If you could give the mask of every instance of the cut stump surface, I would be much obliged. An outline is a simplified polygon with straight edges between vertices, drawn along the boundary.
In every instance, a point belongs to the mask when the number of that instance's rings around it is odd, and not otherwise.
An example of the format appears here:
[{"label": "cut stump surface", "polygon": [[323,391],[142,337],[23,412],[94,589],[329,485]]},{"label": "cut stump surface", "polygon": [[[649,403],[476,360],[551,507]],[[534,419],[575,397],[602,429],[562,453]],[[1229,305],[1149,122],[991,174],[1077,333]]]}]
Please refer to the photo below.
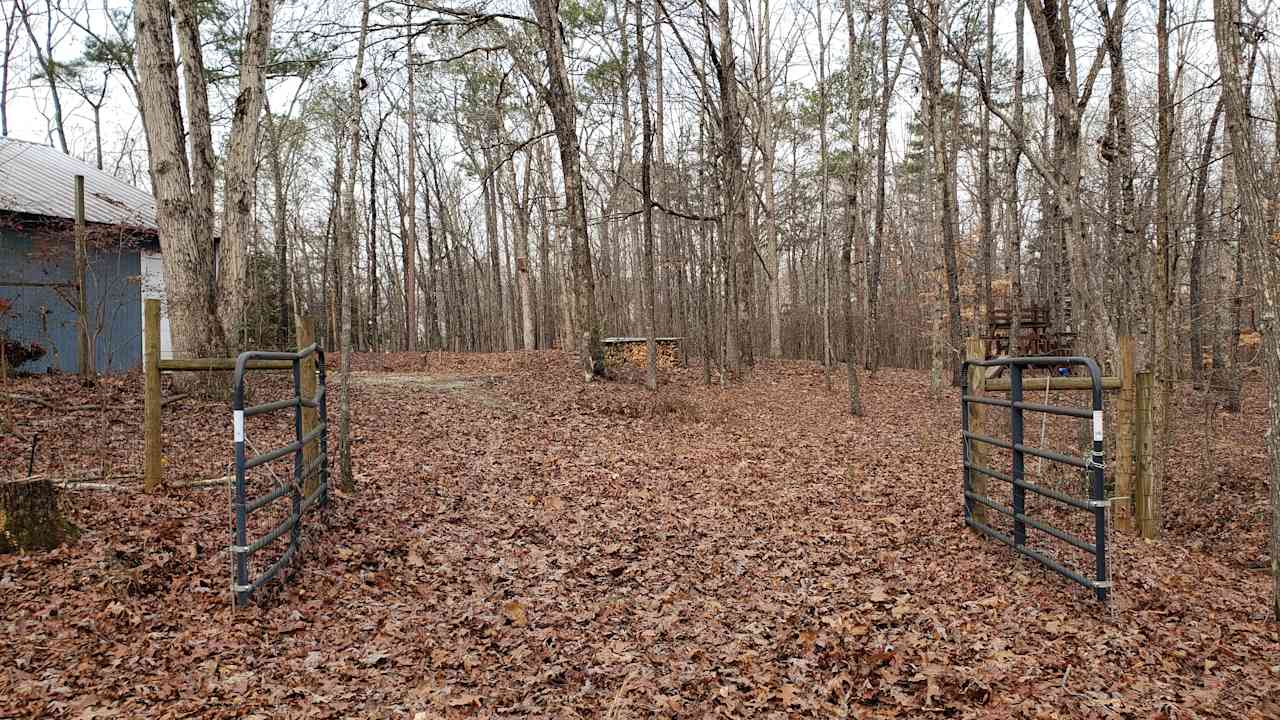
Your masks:
[{"label": "cut stump surface", "polygon": [[0,482],[0,554],[8,553],[52,550],[78,534],[77,529],[62,517],[58,507],[58,493],[52,482],[47,479],[27,479]]}]

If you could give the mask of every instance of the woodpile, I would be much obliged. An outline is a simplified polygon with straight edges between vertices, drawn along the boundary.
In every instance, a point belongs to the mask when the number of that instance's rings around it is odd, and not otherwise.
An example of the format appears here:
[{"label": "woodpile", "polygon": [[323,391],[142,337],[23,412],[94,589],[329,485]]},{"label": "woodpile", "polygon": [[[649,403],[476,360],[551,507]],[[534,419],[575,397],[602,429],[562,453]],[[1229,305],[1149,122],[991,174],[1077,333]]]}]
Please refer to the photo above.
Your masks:
[{"label": "woodpile", "polygon": [[[620,342],[607,345],[605,351],[605,358],[606,366],[612,368],[619,368],[625,366],[646,367],[648,362],[647,353],[647,343],[643,341],[637,342]],[[679,351],[676,343],[659,341],[656,348],[656,360],[658,369],[671,369],[679,366]]]},{"label": "woodpile", "polygon": [[25,479],[0,482],[0,554],[50,550],[75,537],[79,532],[72,524],[64,519],[59,511],[57,490],[49,479]]}]

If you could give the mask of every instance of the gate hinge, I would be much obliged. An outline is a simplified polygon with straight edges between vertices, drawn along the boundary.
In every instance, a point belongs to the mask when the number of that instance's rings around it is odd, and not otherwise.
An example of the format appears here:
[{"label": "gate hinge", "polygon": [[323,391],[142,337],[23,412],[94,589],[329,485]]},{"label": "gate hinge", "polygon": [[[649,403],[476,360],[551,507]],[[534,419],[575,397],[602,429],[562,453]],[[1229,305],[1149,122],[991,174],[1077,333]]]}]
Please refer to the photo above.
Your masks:
[{"label": "gate hinge", "polygon": [[1088,503],[1091,508],[1105,508],[1109,507],[1112,501],[1111,499],[1105,499],[1101,500],[1089,500]]},{"label": "gate hinge", "polygon": [[1113,582],[1109,580],[1105,581],[1094,581],[1091,586],[1095,589],[1109,589],[1113,587]]}]

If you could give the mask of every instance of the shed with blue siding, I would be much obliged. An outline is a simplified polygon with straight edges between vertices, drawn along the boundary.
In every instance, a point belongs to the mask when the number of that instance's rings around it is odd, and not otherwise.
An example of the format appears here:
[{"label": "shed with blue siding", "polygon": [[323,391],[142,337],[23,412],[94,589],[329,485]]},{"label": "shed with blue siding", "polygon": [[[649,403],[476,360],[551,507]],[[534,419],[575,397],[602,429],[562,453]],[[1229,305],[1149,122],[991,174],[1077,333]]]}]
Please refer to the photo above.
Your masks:
[{"label": "shed with blue siding", "polygon": [[153,199],[148,193],[48,146],[0,138],[0,337],[16,343],[39,345],[45,354],[16,368],[23,372],[75,372],[78,366],[77,318],[75,308],[74,176],[84,175],[88,255],[85,286],[91,344],[97,371],[107,373],[124,372],[142,363],[142,297],[164,297]]}]

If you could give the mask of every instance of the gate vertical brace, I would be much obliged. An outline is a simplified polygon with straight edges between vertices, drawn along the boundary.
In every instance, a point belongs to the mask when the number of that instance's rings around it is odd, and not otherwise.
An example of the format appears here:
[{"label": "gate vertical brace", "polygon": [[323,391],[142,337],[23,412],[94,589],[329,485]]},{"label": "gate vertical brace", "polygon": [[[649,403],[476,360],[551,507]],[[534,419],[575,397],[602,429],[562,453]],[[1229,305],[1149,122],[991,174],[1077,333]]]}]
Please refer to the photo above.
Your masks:
[{"label": "gate vertical brace", "polygon": [[[965,379],[965,395],[977,398],[985,394],[985,369],[979,365],[966,365]],[[981,403],[965,403],[968,413],[968,431],[981,435],[988,435],[988,429],[985,422],[988,412]],[[968,456],[964,459],[973,466],[990,467],[988,450],[980,443],[970,443],[968,447]],[[986,359],[985,341],[980,338],[969,337],[966,342],[966,359],[980,362]],[[970,470],[968,490],[978,495],[989,496],[987,476]],[[987,523],[986,506],[975,502],[972,505],[972,518],[978,522]]]},{"label": "gate vertical brace", "polygon": [[326,428],[320,433],[319,446],[321,458],[320,469],[321,497],[319,501],[320,505],[327,505],[329,497],[328,454],[327,397],[326,362],[324,353],[317,345],[315,366],[318,376],[318,421]]},{"label": "gate vertical brace", "polygon": [[1096,577],[1099,584],[1094,588],[1099,601],[1107,602],[1109,590],[1109,577],[1107,563],[1107,527],[1106,514],[1108,505],[1105,494],[1104,461],[1104,418],[1102,388],[1096,373],[1093,377],[1092,404],[1093,415],[1092,454],[1089,464],[1091,477],[1091,504],[1093,508],[1095,524],[1095,552]]},{"label": "gate vertical brace", "polygon": [[1010,413],[1010,439],[1012,447],[1012,457],[1011,476],[1013,480],[1012,494],[1014,515],[1013,535],[1016,548],[1024,546],[1026,541],[1025,512],[1025,456],[1022,449],[1024,442],[1024,418],[1021,406],[1023,399],[1023,368],[1017,364],[1010,364],[1010,374],[1011,406]]},{"label": "gate vertical brace", "polygon": [[235,547],[233,548],[235,576],[234,605],[245,605],[249,600],[248,581],[247,554],[244,549],[247,544],[247,536],[245,448],[243,382],[238,378],[234,385],[232,405],[233,411],[235,470],[235,483],[233,505],[235,516]]},{"label": "gate vertical brace", "polygon": [[301,359],[294,358],[292,366],[294,389],[294,413],[295,441],[298,446],[294,453],[293,485],[291,489],[291,497],[292,513],[296,519],[290,531],[290,550],[296,552],[301,536],[302,510],[302,487],[304,466],[303,429],[303,412],[301,382]]},{"label": "gate vertical brace", "polygon": [[974,502],[970,497],[973,487],[972,479],[974,474],[972,467],[973,461],[970,451],[971,442],[968,436],[970,429],[970,403],[964,399],[970,394],[969,365],[966,361],[961,368],[961,382],[962,438],[963,478],[964,517],[966,526],[973,520]]}]

